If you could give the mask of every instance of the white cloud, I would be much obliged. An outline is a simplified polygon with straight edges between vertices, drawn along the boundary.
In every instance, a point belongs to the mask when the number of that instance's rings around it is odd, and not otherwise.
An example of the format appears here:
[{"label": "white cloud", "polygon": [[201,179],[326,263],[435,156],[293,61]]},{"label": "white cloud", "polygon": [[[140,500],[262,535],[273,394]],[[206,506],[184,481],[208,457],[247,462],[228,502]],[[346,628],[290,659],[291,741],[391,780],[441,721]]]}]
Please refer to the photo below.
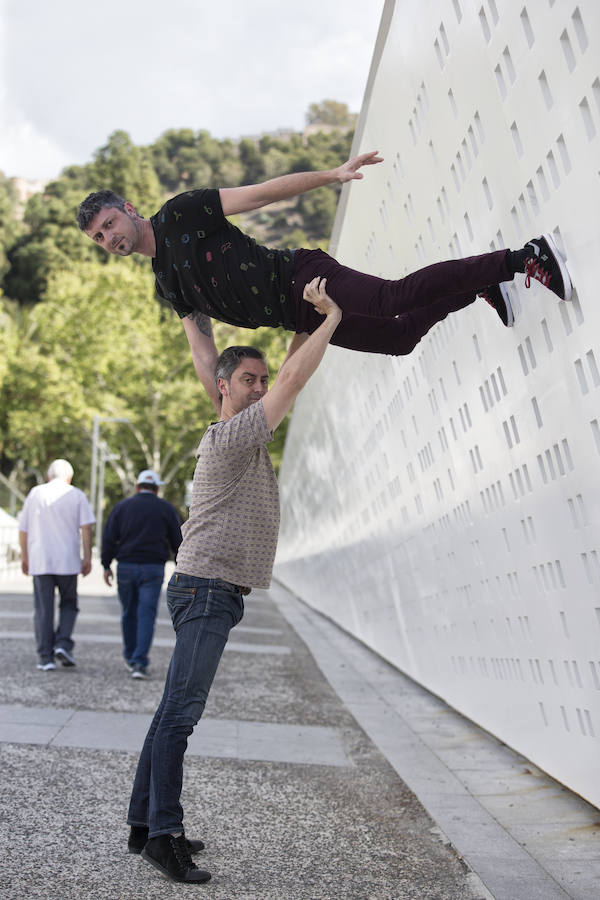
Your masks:
[{"label": "white cloud", "polygon": [[86,162],[116,128],[126,129],[137,143],[150,143],[167,128],[205,128],[217,137],[231,137],[289,126],[300,130],[309,103],[330,98],[346,102],[353,111],[359,111],[384,0],[375,0],[366,7],[362,0],[303,0],[302,5],[269,0],[231,0],[226,4],[200,4],[195,0],[170,0],[166,7],[157,0],[107,0],[98,6],[75,0],[55,0],[45,5],[36,0],[0,0],[3,71],[0,76],[0,113],[6,129],[0,139],[0,171],[32,177],[51,177],[67,164]]}]

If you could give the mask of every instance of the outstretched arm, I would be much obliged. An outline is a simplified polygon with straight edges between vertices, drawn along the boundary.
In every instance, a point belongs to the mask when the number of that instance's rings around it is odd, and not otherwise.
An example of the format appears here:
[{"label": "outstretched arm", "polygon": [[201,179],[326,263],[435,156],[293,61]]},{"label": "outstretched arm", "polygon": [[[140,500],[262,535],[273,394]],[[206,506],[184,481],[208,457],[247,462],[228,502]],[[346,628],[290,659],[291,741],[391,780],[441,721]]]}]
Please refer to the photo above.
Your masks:
[{"label": "outstretched arm", "polygon": [[224,215],[231,215],[262,207],[271,203],[293,197],[313,189],[338,182],[342,183],[363,178],[363,173],[358,170],[365,165],[373,165],[383,161],[376,150],[352,158],[335,169],[312,172],[293,173],[275,178],[260,184],[228,188],[221,188],[219,192]]},{"label": "outstretched arm", "polygon": [[218,354],[213,335],[211,318],[202,313],[196,311],[181,320],[190,346],[194,368],[206,390],[219,416],[221,411],[221,403],[214,379],[214,372]]},{"label": "outstretched arm", "polygon": [[294,352],[288,354],[272,387],[262,399],[263,406],[268,426],[272,432],[281,422],[291,407],[297,396],[320,364],[328,344],[342,316],[341,310],[327,294],[325,288],[326,280],[318,277],[305,286],[303,295],[305,300],[312,303],[320,314],[325,317],[318,329],[310,335],[300,335]]}]

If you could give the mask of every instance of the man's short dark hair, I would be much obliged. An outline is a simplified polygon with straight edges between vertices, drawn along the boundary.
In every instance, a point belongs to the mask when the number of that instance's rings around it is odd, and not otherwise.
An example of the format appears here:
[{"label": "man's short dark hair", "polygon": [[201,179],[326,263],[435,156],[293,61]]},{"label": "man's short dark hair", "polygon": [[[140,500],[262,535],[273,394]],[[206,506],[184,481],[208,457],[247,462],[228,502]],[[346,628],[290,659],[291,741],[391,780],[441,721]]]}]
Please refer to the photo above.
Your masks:
[{"label": "man's short dark hair", "polygon": [[94,217],[104,208],[116,208],[125,212],[125,205],[126,201],[120,196],[108,188],[89,194],[81,203],[78,210],[77,220],[80,230],[86,231]]},{"label": "man's short dark hair", "polygon": [[[254,347],[248,346],[232,346],[227,348],[222,352],[217,361],[215,367],[215,381],[218,391],[218,379],[221,378],[229,383],[234,372],[244,358],[251,358],[258,359],[266,363],[266,359],[264,353],[260,350]],[[220,390],[218,395],[222,396]]]}]

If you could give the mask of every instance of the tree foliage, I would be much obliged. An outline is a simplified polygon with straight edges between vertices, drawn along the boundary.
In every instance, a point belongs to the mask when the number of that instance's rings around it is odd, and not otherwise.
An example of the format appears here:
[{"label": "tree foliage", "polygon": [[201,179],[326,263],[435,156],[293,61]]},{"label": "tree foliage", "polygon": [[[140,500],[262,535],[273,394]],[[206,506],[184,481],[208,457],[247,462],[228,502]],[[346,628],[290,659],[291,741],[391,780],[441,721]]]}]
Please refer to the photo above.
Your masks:
[{"label": "tree foliage", "polygon": [[[193,369],[186,339],[178,317],[155,300],[151,268],[143,258],[116,259],[99,250],[78,230],[75,219],[78,204],[90,192],[108,186],[132,202],[144,217],[154,213],[169,196],[198,185],[229,186],[259,181],[293,171],[333,168],[348,158],[352,134],[342,130],[316,134],[219,141],[206,132],[172,128],[147,147],[135,146],[125,131],[114,132],[86,166],[71,166],[29,200],[22,215],[11,180],[0,177],[0,471],[25,492],[43,476],[50,459],[67,456],[76,469],[75,484],[88,489],[94,416],[127,419],[125,423],[103,421],[100,435],[113,456],[106,469],[107,506],[131,492],[140,468],[157,468],[165,481],[164,495],[183,511],[186,481],[192,477],[196,445],[215,413]],[[237,218],[237,223],[263,243],[279,246],[326,246],[337,203],[336,188],[326,188]],[[219,350],[230,344],[249,344],[263,349],[274,373],[282,362],[290,335],[278,329],[243,330],[216,322],[215,337]],[[280,427],[269,449],[278,468],[285,437],[285,427]],[[342,115],[324,101],[329,118]]]}]

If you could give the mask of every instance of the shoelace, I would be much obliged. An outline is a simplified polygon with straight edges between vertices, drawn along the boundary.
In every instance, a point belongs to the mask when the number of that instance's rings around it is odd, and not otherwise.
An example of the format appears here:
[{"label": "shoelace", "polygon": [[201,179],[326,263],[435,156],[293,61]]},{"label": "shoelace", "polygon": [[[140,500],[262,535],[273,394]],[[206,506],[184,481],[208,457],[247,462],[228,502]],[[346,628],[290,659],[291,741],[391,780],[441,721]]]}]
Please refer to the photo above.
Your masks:
[{"label": "shoelace", "polygon": [[178,863],[182,870],[193,869],[197,868],[191,857],[185,835],[181,835],[180,837],[175,837],[171,836],[171,844]]},{"label": "shoelace", "polygon": [[531,279],[537,280],[545,286],[549,286],[551,278],[550,272],[546,269],[538,261],[533,258],[529,258],[525,260],[525,273],[526,271],[525,285],[526,289],[530,287]]}]

